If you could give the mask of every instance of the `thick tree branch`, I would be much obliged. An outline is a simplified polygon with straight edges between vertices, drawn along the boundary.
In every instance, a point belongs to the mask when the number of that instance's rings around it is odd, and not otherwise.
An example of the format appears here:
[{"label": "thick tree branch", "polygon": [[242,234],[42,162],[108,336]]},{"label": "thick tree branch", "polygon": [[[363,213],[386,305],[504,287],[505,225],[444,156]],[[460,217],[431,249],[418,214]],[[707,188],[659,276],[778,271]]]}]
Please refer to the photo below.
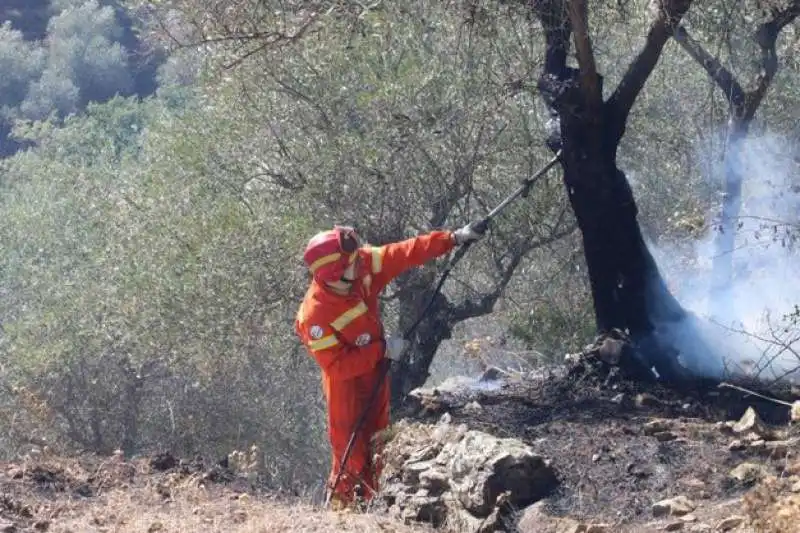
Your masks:
[{"label": "thick tree branch", "polygon": [[742,106],[745,101],[745,92],[739,83],[729,69],[722,65],[718,58],[709,53],[700,43],[691,37],[686,29],[682,25],[675,29],[674,38],[689,55],[706,70],[707,73],[722,91],[731,107],[735,107]]},{"label": "thick tree branch", "polygon": [[755,35],[755,39],[761,50],[761,70],[758,75],[756,88],[747,94],[747,98],[743,112],[744,118],[747,122],[752,119],[778,69],[778,62],[776,48],[776,42],[781,30],[788,24],[795,20],[800,14],[800,0],[794,0],[784,9],[771,8],[772,19],[760,25]]},{"label": "thick tree branch", "polygon": [[569,19],[564,8],[564,0],[546,0],[533,3],[533,9],[540,21],[544,30],[546,46],[544,72],[552,74],[560,74],[565,70],[567,54],[569,47],[569,40],[572,30]]},{"label": "thick tree branch", "polygon": [[580,86],[584,94],[585,100],[589,109],[599,109],[602,104],[602,93],[590,36],[589,32],[587,0],[568,0],[568,11],[569,19],[573,28],[573,37],[581,80]]},{"label": "thick tree branch", "polygon": [[754,38],[761,51],[760,65],[761,69],[756,79],[755,89],[746,91],[730,70],[723,66],[717,57],[712,55],[698,42],[692,38],[684,27],[678,26],[675,31],[674,37],[687,53],[700,64],[723,92],[735,117],[748,124],[753,118],[766,92],[778,70],[776,43],[780,31],[800,14],[800,0],[795,0],[783,10],[772,8],[771,18],[759,26],[755,33]]},{"label": "thick tree branch", "polygon": [[773,15],[772,22],[773,25],[774,23],[776,36],[785,26],[794,21],[794,19],[800,16],[800,0],[794,0],[783,10],[773,8],[771,9]]},{"label": "thick tree branch", "polygon": [[629,66],[621,82],[607,102],[608,111],[615,118],[616,140],[622,137],[627,118],[636,99],[659,60],[663,48],[678,26],[682,18],[688,10],[692,2],[691,0],[655,0],[650,4],[655,12],[652,18],[644,47],[635,59]]}]

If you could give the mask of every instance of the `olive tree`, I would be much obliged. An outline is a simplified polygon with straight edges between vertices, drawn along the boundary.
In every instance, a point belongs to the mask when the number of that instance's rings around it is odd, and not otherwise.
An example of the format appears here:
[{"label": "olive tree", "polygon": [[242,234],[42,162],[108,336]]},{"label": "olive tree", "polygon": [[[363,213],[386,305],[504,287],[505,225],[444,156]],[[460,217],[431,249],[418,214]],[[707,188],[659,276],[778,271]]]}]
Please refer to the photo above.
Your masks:
[{"label": "olive tree", "polygon": [[[325,13],[324,6],[292,6],[243,3],[224,10],[194,2],[163,2],[158,27],[174,46],[200,46],[216,59],[207,80],[208,91],[239,91],[240,107],[232,112],[253,129],[247,146],[225,156],[231,168],[244,168],[260,180],[275,184],[304,199],[320,229],[336,223],[353,223],[371,244],[381,244],[430,230],[464,224],[482,216],[546,162],[538,145],[541,128],[531,95],[523,85],[541,52],[529,37],[526,12],[513,5],[476,19],[468,12],[432,2],[364,7],[349,5]],[[554,181],[544,181],[532,191],[526,209],[516,206],[494,225],[486,247],[477,248],[442,294],[437,295],[413,338],[412,356],[392,373],[395,404],[411,389],[425,382],[433,356],[457,323],[490,313],[521,263],[531,251],[567,236],[575,227]],[[430,303],[443,260],[399,278],[383,299],[388,326],[402,333]]]}]

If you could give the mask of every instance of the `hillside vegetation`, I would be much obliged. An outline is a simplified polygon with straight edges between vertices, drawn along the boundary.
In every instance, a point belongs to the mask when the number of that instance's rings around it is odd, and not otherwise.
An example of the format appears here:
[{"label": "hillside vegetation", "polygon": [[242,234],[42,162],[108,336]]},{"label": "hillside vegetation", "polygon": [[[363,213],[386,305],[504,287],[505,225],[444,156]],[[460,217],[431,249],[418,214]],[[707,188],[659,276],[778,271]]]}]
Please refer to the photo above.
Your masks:
[{"label": "hillside vegetation", "polygon": [[[177,532],[205,519],[192,512],[202,490],[190,474],[170,507],[150,507],[165,474],[146,473],[147,458],[163,453],[211,466],[235,450],[257,449],[258,482],[244,501],[230,500],[229,487],[207,498],[219,529],[257,527],[265,514],[327,530],[329,515],[309,511],[319,498],[330,461],[318,368],[292,332],[294,315],[309,280],[300,255],[310,235],[335,223],[352,223],[370,243],[380,244],[479,219],[551,159],[559,145],[568,155],[494,221],[487,237],[459,263],[412,340],[413,357],[393,371],[394,418],[438,423],[409,412],[407,393],[457,375],[476,376],[492,365],[518,376],[542,371],[599,338],[626,338],[617,367],[631,387],[680,403],[685,392],[694,410],[615,411],[613,381],[570,390],[569,422],[545,420],[552,403],[567,402],[553,388],[542,402],[530,391],[496,400],[498,411],[464,420],[474,428],[535,444],[539,425],[562,434],[552,444],[586,453],[592,465],[556,465],[586,513],[604,502],[599,478],[622,474],[588,451],[605,431],[613,449],[636,431],[636,467],[649,471],[689,455],[684,470],[727,451],[727,437],[711,431],[712,424],[740,418],[753,398],[741,392],[724,396],[734,408],[727,411],[708,395],[720,380],[738,379],[791,403],[799,357],[797,232],[800,201],[800,46],[797,0],[609,2],[548,0],[541,2],[317,2],[162,0],[145,1],[55,0],[48,2],[5,2],[0,8],[0,412],[0,459],[25,470],[31,450],[45,450],[61,469],[87,476],[121,453],[135,480],[80,500],[67,490],[65,504],[76,505],[74,523],[56,520],[36,479],[9,475],[1,492],[14,495],[25,486],[30,516],[19,515],[12,501],[0,515],[31,529],[40,518],[76,531],[106,528],[137,514]],[[382,300],[387,331],[401,333],[418,317],[446,264],[443,258],[394,281]],[[670,416],[687,442],[659,444],[639,433],[650,418]],[[783,501],[785,479],[771,463],[775,479],[746,494],[765,502],[758,513]],[[655,358],[685,363],[683,388],[670,388],[652,363]],[[380,515],[352,517],[352,527],[416,528]],[[625,509],[646,509],[673,489],[668,483]],[[720,483],[732,461],[728,455],[704,483]],[[91,526],[93,514],[117,505],[126,510]],[[621,123],[597,111],[624,100]],[[680,321],[653,321],[653,298],[661,317],[681,308]],[[233,503],[246,507],[247,519],[236,525]],[[635,475],[625,496],[634,500],[642,482]],[[608,232],[626,215],[629,233]],[[720,492],[712,497],[742,498],[747,491]],[[274,492],[296,495],[270,507]],[[35,457],[30,468],[51,468]],[[787,419],[771,423],[789,432]],[[611,518],[575,514],[575,520]]]}]

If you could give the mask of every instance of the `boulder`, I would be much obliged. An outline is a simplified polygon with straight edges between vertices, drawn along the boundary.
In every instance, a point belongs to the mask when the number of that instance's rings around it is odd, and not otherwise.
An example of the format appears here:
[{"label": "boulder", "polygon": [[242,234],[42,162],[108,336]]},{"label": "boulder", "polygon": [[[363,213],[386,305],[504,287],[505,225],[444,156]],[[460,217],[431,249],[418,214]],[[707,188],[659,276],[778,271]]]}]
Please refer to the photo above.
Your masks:
[{"label": "boulder", "polygon": [[[764,423],[756,412],[752,407],[748,407],[746,411],[738,421],[733,424],[731,428],[734,433],[738,435],[750,435],[755,434],[756,438],[760,437],[765,440],[769,440],[771,436],[771,432]],[[754,440],[752,436],[749,440]]]},{"label": "boulder", "polygon": [[539,455],[518,439],[498,438],[486,433],[451,424],[450,417],[444,417],[436,426],[400,421],[394,439],[387,444],[384,453],[386,465],[383,476],[383,496],[392,513],[408,520],[429,522],[436,527],[444,523],[480,524],[481,531],[494,531],[511,509],[522,509],[551,493],[556,488],[558,481],[549,461]]}]

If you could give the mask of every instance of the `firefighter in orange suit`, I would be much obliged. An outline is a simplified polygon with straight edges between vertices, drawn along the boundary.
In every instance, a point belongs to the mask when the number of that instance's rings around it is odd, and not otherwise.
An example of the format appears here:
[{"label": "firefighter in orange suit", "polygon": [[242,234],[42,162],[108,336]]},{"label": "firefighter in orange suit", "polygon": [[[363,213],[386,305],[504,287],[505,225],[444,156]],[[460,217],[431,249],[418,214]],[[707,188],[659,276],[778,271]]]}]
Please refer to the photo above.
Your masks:
[{"label": "firefighter in orange suit", "polygon": [[[323,389],[328,408],[328,430],[332,453],[332,466],[328,490],[338,474],[341,459],[356,423],[367,403],[377,380],[381,379],[380,364],[383,359],[400,360],[408,342],[400,337],[386,335],[380,318],[378,299],[379,293],[396,277],[405,271],[448,253],[456,246],[482,238],[472,224],[455,231],[435,231],[413,238],[377,247],[365,246],[352,228],[336,226],[331,230],[319,233],[310,240],[303,258],[314,278],[298,311],[295,323],[296,333],[322,369]],[[373,436],[389,425],[389,380],[384,377],[384,383],[354,442],[346,467],[331,495],[331,501],[339,508],[349,506],[356,497],[369,501],[377,490],[381,466],[372,458],[380,451],[373,449]]]}]

